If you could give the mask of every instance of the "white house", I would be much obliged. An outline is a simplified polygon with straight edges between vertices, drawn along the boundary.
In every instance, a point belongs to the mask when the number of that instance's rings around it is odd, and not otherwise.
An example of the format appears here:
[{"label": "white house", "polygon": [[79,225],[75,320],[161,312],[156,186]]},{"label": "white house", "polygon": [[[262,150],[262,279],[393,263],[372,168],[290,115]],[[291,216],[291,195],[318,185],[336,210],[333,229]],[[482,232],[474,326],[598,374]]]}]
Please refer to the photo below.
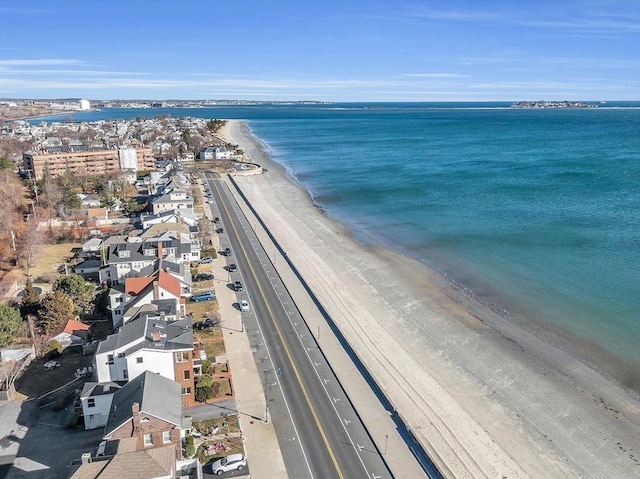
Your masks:
[{"label": "white house", "polygon": [[114,392],[120,388],[121,386],[114,382],[109,381],[104,383],[90,382],[86,382],[83,387],[80,398],[83,413],[85,430],[95,429],[106,425],[111,407]]},{"label": "white house", "polygon": [[[152,275],[138,278],[124,278],[124,285],[116,285],[109,290],[109,308],[112,314],[113,327],[116,328],[123,324],[136,315],[139,308],[144,305],[149,305],[154,303],[163,310],[166,316],[176,317],[183,314],[180,302],[182,287],[180,280],[163,270],[159,270]],[[165,301],[159,305],[157,301]]]},{"label": "white house", "polygon": [[182,388],[183,403],[194,404],[195,382],[194,358],[196,354],[194,350],[192,324],[191,317],[176,321],[165,321],[159,316],[146,312],[137,319],[125,325],[116,333],[99,343],[94,359],[94,370],[99,383],[129,381],[148,371],[180,383]]}]

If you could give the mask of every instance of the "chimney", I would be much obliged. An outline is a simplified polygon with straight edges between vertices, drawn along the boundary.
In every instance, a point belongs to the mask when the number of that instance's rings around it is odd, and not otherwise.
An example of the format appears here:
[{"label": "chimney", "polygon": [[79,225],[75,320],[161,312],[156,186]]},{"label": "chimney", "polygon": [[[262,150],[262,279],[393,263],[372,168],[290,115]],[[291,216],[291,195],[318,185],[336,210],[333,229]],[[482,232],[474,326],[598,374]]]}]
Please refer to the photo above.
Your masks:
[{"label": "chimney", "polygon": [[134,431],[138,429],[140,425],[140,414],[139,403],[135,402],[134,402],[131,407],[132,413],[132,417],[133,427]]},{"label": "chimney", "polygon": [[159,331],[156,331],[152,332],[152,338],[153,342],[159,342],[161,338],[160,332]]},{"label": "chimney", "polygon": [[162,244],[163,243],[159,242],[157,244],[157,254],[158,258],[162,258],[163,257],[162,250]]},{"label": "chimney", "polygon": [[165,311],[161,311],[160,314],[160,318],[163,322],[164,321],[166,320],[165,315]]},{"label": "chimney", "polygon": [[153,283],[153,298],[154,300],[158,300],[160,299],[159,294],[159,284],[157,280],[154,280]]},{"label": "chimney", "polygon": [[83,464],[87,464],[92,462],[92,458],[91,453],[83,453],[81,456],[81,463]]},{"label": "chimney", "polygon": [[181,233],[179,232],[178,231],[176,236],[179,243],[181,240]]}]

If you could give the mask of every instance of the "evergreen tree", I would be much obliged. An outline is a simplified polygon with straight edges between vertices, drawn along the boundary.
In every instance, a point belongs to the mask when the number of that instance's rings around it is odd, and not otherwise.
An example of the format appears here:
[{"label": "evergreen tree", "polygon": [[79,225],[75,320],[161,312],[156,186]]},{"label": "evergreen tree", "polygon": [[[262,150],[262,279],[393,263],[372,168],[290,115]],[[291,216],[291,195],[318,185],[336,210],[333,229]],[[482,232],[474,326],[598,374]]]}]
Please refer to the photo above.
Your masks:
[{"label": "evergreen tree", "polygon": [[54,291],[61,291],[70,297],[75,305],[75,313],[78,314],[86,311],[92,308],[94,296],[94,286],[90,283],[84,280],[80,275],[75,274],[71,274],[58,277],[53,284],[52,289]]},{"label": "evergreen tree", "polygon": [[19,307],[22,317],[25,318],[30,315],[36,316],[40,307],[40,295],[33,286],[32,281],[28,280],[24,290],[24,293]]},{"label": "evergreen tree", "polygon": [[10,346],[18,337],[22,328],[22,321],[19,309],[5,305],[0,305],[0,347]]},{"label": "evergreen tree", "polygon": [[48,292],[42,299],[38,319],[38,325],[41,330],[47,334],[59,331],[63,328],[67,321],[74,318],[74,303],[71,297],[61,290]]}]

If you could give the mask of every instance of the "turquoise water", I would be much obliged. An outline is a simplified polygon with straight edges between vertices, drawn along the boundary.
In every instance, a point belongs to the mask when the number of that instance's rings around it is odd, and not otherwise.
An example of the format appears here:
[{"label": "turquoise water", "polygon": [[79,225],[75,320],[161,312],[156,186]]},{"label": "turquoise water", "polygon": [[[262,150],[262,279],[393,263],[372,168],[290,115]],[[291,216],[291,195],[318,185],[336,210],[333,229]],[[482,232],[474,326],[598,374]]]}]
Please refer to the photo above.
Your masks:
[{"label": "turquoise water", "polygon": [[344,104],[336,105],[157,110],[109,110],[74,115],[75,119],[153,116],[163,112],[178,116],[248,119],[252,131],[267,144],[273,159],[283,164],[324,210],[350,228],[359,241],[381,243],[429,264],[470,289],[480,299],[564,338],[567,349],[579,344],[587,358],[631,386],[640,383],[640,251],[638,240],[640,229],[640,108],[609,108],[566,110],[519,110],[503,108],[504,104],[414,104],[380,105]]}]

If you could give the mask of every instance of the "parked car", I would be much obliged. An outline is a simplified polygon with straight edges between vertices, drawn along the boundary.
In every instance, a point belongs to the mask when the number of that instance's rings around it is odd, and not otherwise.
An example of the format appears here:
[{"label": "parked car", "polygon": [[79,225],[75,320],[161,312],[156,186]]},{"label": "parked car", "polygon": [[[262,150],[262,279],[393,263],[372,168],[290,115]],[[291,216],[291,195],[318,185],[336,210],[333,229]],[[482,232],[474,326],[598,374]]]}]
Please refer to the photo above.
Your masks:
[{"label": "parked car", "polygon": [[234,284],[234,290],[237,291],[241,291],[243,290],[243,286],[241,282],[242,281],[235,281]]},{"label": "parked car", "polygon": [[246,457],[242,454],[231,454],[231,455],[224,457],[217,461],[212,464],[212,473],[217,475],[221,475],[222,473],[230,471],[235,470],[241,471],[246,465]]},{"label": "parked car", "polygon": [[219,217],[215,217],[213,221],[214,223],[218,223],[220,222],[220,218]]},{"label": "parked car", "polygon": [[44,370],[49,371],[57,368],[60,367],[60,362],[53,360],[52,360],[45,362],[43,365]]},{"label": "parked car", "polygon": [[215,297],[214,293],[211,291],[207,291],[192,296],[190,301],[196,302],[213,300]]},{"label": "parked car", "polygon": [[223,228],[221,227],[220,227],[216,229],[216,232],[220,234],[224,232]]},{"label": "parked car", "polygon": [[213,258],[211,257],[203,257],[205,258],[201,258],[199,261],[200,264],[208,264],[213,262]]},{"label": "parked car", "polygon": [[231,272],[235,272],[237,269],[237,265],[232,263],[228,265],[228,271]]},{"label": "parked car", "polygon": [[240,310],[244,312],[249,311],[249,305],[248,301],[243,299],[243,300],[240,301]]},{"label": "parked car", "polygon": [[231,255],[231,251],[229,247],[225,248],[224,253],[225,256],[229,256]]},{"label": "parked car", "polygon": [[193,328],[196,330],[201,330],[215,327],[220,322],[216,319],[212,318],[207,318],[202,320],[195,323],[194,322]]},{"label": "parked car", "polygon": [[193,280],[197,282],[202,281],[215,279],[213,274],[203,273],[197,273],[193,278]]}]

